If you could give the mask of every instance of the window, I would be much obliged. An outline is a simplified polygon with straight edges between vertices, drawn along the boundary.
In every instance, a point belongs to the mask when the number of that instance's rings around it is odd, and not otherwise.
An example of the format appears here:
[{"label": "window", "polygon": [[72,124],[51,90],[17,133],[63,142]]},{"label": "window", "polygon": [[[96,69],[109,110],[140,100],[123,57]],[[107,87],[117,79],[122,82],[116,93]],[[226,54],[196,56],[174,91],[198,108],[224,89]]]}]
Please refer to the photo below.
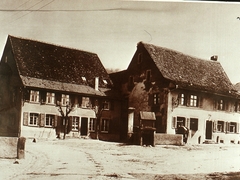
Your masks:
[{"label": "window", "polygon": [[90,106],[90,98],[88,97],[82,97],[82,105],[80,105],[84,108],[86,108]]},{"label": "window", "polygon": [[37,126],[37,125],[39,118],[39,114],[35,113],[30,113],[30,118],[29,125]]},{"label": "window", "polygon": [[72,119],[72,130],[74,131],[78,131],[79,129],[79,117],[74,116]]},{"label": "window", "polygon": [[190,130],[197,131],[198,129],[198,119],[196,118],[190,118]]},{"label": "window", "polygon": [[157,94],[153,94],[153,104],[156,105],[160,103],[160,98],[159,94],[155,93]]},{"label": "window", "polygon": [[224,121],[218,121],[217,124],[217,131],[220,132],[224,132]]},{"label": "window", "polygon": [[53,123],[55,119],[55,116],[53,115],[48,114],[46,115],[45,126],[50,127],[52,127]]},{"label": "window", "polygon": [[185,120],[186,122],[185,117],[177,117],[177,121],[176,125],[178,125],[175,127],[179,127],[182,123],[183,126],[185,126]]},{"label": "window", "polygon": [[30,95],[30,101],[33,102],[39,102],[39,91],[37,91],[31,90]]},{"label": "window", "polygon": [[65,105],[69,104],[69,95],[62,94],[62,98],[61,101],[63,106],[67,106]]},{"label": "window", "polygon": [[218,110],[224,110],[224,106],[225,106],[224,100],[220,99],[218,102]]},{"label": "window", "polygon": [[179,96],[179,104],[182,105],[186,105],[185,94],[181,93]]},{"label": "window", "polygon": [[190,95],[190,106],[195,107],[197,107],[198,97],[195,95]]},{"label": "window", "polygon": [[110,108],[110,102],[106,100],[103,102],[103,109],[105,110],[109,110]]},{"label": "window", "polygon": [[47,92],[46,97],[46,103],[49,104],[54,104],[55,100],[55,93],[53,93]]},{"label": "window", "polygon": [[104,132],[108,132],[109,130],[109,119],[102,119],[101,124],[101,131]]},{"label": "window", "polygon": [[139,53],[138,56],[138,64],[142,63],[142,53]]},{"label": "window", "polygon": [[146,73],[146,80],[148,83],[151,79],[151,70],[147,70]]},{"label": "window", "polygon": [[89,127],[89,131],[95,131],[95,129],[96,119],[92,118],[90,118]]},{"label": "window", "polygon": [[228,123],[228,131],[232,133],[236,133],[237,131],[237,123],[235,122],[232,122]]}]

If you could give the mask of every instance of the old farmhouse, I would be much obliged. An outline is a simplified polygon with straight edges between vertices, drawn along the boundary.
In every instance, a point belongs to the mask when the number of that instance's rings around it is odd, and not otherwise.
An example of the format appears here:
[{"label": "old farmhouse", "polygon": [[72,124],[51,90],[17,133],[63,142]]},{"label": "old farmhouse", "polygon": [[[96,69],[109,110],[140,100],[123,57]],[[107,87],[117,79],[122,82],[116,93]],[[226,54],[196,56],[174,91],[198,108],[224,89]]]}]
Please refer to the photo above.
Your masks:
[{"label": "old farmhouse", "polygon": [[89,137],[115,141],[119,140],[119,131],[121,102],[116,94],[112,90],[113,84],[100,60],[96,54],[37,41],[11,36],[8,37],[2,57],[0,66],[1,82],[0,102],[1,107],[0,116],[0,136],[40,138],[56,138],[56,127],[60,126],[66,123],[59,110],[60,105],[64,113],[67,107],[71,105],[72,110],[68,116],[68,136],[75,137]]},{"label": "old farmhouse", "polygon": [[113,81],[121,91],[121,93],[126,102],[123,107],[126,107],[123,113],[123,125],[128,138],[138,144],[179,144],[179,137],[176,133],[176,129],[181,123],[190,129],[188,142],[194,144],[206,142],[229,143],[238,143],[239,139],[239,98],[237,93],[221,65],[217,60],[217,56],[213,56],[210,60],[204,60],[186,55],[176,51],[146,43],[140,42],[137,45],[137,49],[127,69],[110,75]]}]

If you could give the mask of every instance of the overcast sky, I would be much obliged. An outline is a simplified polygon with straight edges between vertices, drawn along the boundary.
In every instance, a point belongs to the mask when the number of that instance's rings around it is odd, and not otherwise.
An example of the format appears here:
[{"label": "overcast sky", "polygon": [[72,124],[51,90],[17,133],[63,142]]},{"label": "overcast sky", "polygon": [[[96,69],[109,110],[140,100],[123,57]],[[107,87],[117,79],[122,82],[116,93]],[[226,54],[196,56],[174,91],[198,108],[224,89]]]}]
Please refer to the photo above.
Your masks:
[{"label": "overcast sky", "polygon": [[222,65],[233,84],[240,81],[240,20],[236,18],[240,16],[240,4],[238,3],[189,2],[168,2],[144,1],[86,0],[2,0],[0,3],[0,54],[1,56],[8,34],[15,36],[37,40],[96,53],[99,57],[106,68],[110,68],[123,70],[127,68],[136,50],[137,43],[141,41],[176,50],[189,55],[204,59],[208,59],[213,55],[218,55],[218,60]]}]

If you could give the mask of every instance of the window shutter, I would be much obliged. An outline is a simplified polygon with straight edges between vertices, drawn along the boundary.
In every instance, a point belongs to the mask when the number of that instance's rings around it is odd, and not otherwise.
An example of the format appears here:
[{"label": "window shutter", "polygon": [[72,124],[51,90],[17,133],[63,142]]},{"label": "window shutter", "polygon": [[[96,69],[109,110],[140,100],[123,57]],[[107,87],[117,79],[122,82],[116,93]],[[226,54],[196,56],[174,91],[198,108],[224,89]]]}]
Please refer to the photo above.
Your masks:
[{"label": "window shutter", "polygon": [[53,123],[52,126],[54,129],[57,125],[57,121],[58,117],[56,114],[55,117],[52,123]]},{"label": "window shutter", "polygon": [[217,131],[217,127],[218,121],[214,121],[213,124],[213,132],[216,132]]},{"label": "window shutter", "polygon": [[226,122],[226,133],[230,132],[229,131],[229,122]]},{"label": "window shutter", "polygon": [[218,103],[217,100],[214,100],[213,109],[216,110],[217,110]]},{"label": "window shutter", "polygon": [[190,95],[188,94],[186,94],[186,99],[185,97],[186,101],[186,106],[190,106]]},{"label": "window shutter", "polygon": [[229,111],[229,102],[227,101],[225,101],[225,110],[228,111]]},{"label": "window shutter", "polygon": [[239,123],[236,123],[236,133],[240,134],[239,133]]},{"label": "window shutter", "polygon": [[42,103],[46,103],[46,91],[41,91],[39,92],[40,96],[40,102]]},{"label": "window shutter", "polygon": [[28,114],[29,116],[28,112],[23,112],[23,124],[24,126],[28,126]]},{"label": "window shutter", "polygon": [[55,96],[56,103],[57,105],[57,101],[61,102],[61,94],[60,93],[56,93]]},{"label": "window shutter", "polygon": [[151,106],[153,105],[153,94],[149,94],[148,99],[148,105]]},{"label": "window shutter", "polygon": [[73,106],[75,103],[75,95],[70,95],[70,102]]},{"label": "window shutter", "polygon": [[72,131],[72,116],[70,116],[69,118],[68,116],[68,120],[67,133],[68,133]]},{"label": "window shutter", "polygon": [[172,117],[172,129],[178,128],[177,127],[177,121],[176,117]]},{"label": "window shutter", "polygon": [[40,127],[44,127],[45,123],[45,114],[41,113],[40,116],[39,121],[39,125]]},{"label": "window shutter", "polygon": [[201,96],[197,97],[199,98],[198,103],[198,105],[201,109],[203,106],[203,97]]},{"label": "window shutter", "polygon": [[29,89],[25,89],[24,93],[24,97],[25,101],[30,101],[30,90]]},{"label": "window shutter", "polygon": [[190,128],[190,118],[185,119],[187,120],[185,127],[186,126],[189,130]]}]

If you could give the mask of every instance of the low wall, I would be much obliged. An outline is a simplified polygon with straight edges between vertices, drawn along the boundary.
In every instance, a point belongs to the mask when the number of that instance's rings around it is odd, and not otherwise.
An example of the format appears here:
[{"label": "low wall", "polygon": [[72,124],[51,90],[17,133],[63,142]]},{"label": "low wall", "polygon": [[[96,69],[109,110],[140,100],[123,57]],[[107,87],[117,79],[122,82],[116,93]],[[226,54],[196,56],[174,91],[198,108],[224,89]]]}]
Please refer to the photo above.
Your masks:
[{"label": "low wall", "polygon": [[155,133],[154,136],[154,144],[157,145],[183,145],[183,136],[179,134],[165,134]]},{"label": "low wall", "polygon": [[1,144],[0,153],[0,158],[17,158],[17,149],[18,141],[18,137],[0,137],[0,146]]}]

